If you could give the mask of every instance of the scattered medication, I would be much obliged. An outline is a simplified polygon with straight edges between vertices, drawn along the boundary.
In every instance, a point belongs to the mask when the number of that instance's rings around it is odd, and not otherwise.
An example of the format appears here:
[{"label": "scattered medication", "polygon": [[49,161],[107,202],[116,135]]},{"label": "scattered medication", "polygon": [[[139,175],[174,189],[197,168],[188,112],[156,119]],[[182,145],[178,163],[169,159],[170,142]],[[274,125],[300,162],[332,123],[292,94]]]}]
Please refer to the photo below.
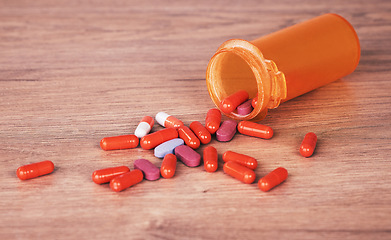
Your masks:
[{"label": "scattered medication", "polygon": [[218,156],[216,148],[213,147],[213,146],[209,146],[205,148],[203,154],[204,167],[207,172],[214,172],[217,170],[218,166]]},{"label": "scattered medication", "polygon": [[221,112],[217,109],[213,108],[213,109],[208,110],[207,115],[205,121],[205,126],[208,131],[212,134],[213,134],[219,129],[221,121]]},{"label": "scattered medication", "polygon": [[162,143],[175,138],[178,138],[178,133],[176,129],[174,128],[167,128],[156,132],[148,134],[141,139],[140,142],[141,147],[146,150],[151,149],[161,144]]},{"label": "scattered medication", "polygon": [[163,158],[168,154],[173,154],[175,148],[181,145],[184,145],[184,143],[183,139],[179,138],[174,138],[174,139],[164,142],[159,145],[154,149],[154,153],[155,157],[159,158]]},{"label": "scattered medication", "polygon": [[316,146],[317,141],[317,137],[315,133],[311,132],[306,134],[302,142],[300,147],[300,151],[301,155],[305,157],[309,157],[312,156]]},{"label": "scattered medication", "polygon": [[39,162],[19,167],[16,172],[18,178],[22,180],[25,180],[34,178],[51,173],[54,171],[54,166],[53,162],[52,162],[48,160],[40,162]]},{"label": "scattered medication", "polygon": [[222,157],[224,162],[234,161],[250,169],[255,170],[258,165],[258,163],[256,159],[247,155],[242,154],[231,151],[226,151],[223,155]]},{"label": "scattered medication", "polygon": [[141,182],[143,179],[143,175],[142,171],[138,169],[135,169],[131,171],[123,174],[115,178],[110,181],[110,188],[114,191],[118,192],[126,189],[136,184]]},{"label": "scattered medication", "polygon": [[227,120],[223,122],[220,127],[217,131],[216,134],[216,138],[218,141],[225,142],[230,141],[234,136],[236,132],[237,123],[233,120]]},{"label": "scattered medication", "polygon": [[244,183],[250,184],[254,182],[255,178],[255,174],[254,171],[244,166],[237,163],[238,162],[229,161],[224,164],[223,169],[225,173],[243,182]]},{"label": "scattered medication", "polygon": [[134,168],[137,169],[141,170],[144,174],[145,179],[153,181],[159,179],[160,177],[160,170],[152,163],[148,160],[144,159],[136,159],[134,163]]},{"label": "scattered medication", "polygon": [[184,140],[185,144],[194,149],[195,149],[199,148],[200,144],[200,141],[196,135],[186,126],[180,126],[178,129],[179,137]]},{"label": "scattered medication", "polygon": [[170,153],[170,154],[165,155],[160,170],[161,176],[165,178],[172,178],[175,174],[176,169],[177,159],[175,155]]},{"label": "scattered medication", "polygon": [[264,177],[260,179],[258,183],[258,187],[263,191],[265,192],[282,183],[287,178],[288,174],[287,170],[285,168],[279,167],[268,174]]},{"label": "scattered medication", "polygon": [[196,167],[200,165],[201,158],[200,154],[199,154],[190,147],[186,145],[182,145],[175,148],[175,154],[178,160],[182,161],[186,166],[191,167]]},{"label": "scattered medication", "polygon": [[120,167],[115,167],[97,170],[93,172],[92,176],[92,180],[97,184],[101,184],[110,182],[114,178],[123,174],[130,171],[130,170],[128,167],[124,166],[118,166]]},{"label": "scattered medication", "polygon": [[239,105],[248,100],[249,96],[247,92],[243,90],[239,90],[221,101],[220,105],[220,109],[225,113],[227,114],[233,112]]},{"label": "scattered medication", "polygon": [[250,114],[253,110],[252,104],[252,100],[250,100],[252,99],[248,100],[237,107],[237,114],[243,116]]},{"label": "scattered medication", "polygon": [[153,118],[149,116],[144,116],[138,125],[135,131],[134,135],[135,135],[139,138],[141,138],[148,134],[151,130],[154,124],[154,120]]},{"label": "scattered medication", "polygon": [[255,137],[266,139],[270,139],[273,135],[273,131],[271,127],[252,122],[246,121],[240,121],[238,125],[238,131],[242,134]]},{"label": "scattered medication", "polygon": [[183,122],[176,118],[163,112],[160,112],[156,114],[155,118],[158,123],[162,126],[167,128],[172,127],[177,128],[184,125]]},{"label": "scattered medication", "polygon": [[129,149],[137,147],[139,143],[139,140],[137,136],[133,135],[121,135],[123,136],[108,137],[104,138],[100,141],[100,145],[102,149],[106,151],[111,150]]},{"label": "scattered medication", "polygon": [[189,127],[194,133],[198,138],[202,144],[208,144],[211,140],[211,135],[209,131],[199,122],[197,121],[195,121],[191,123]]}]

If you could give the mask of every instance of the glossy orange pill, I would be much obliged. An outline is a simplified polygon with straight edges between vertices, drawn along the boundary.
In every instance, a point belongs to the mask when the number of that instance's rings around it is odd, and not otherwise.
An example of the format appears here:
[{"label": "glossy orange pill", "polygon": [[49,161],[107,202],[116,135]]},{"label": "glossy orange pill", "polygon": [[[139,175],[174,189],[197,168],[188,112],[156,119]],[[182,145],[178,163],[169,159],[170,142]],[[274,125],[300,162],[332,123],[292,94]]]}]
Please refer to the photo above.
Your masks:
[{"label": "glossy orange pill", "polygon": [[305,157],[309,157],[312,156],[316,146],[317,141],[317,137],[315,133],[311,132],[310,132],[306,134],[302,142],[300,147],[300,151],[301,155]]},{"label": "glossy orange pill", "polygon": [[273,130],[271,127],[256,123],[247,121],[240,121],[238,125],[238,131],[242,134],[255,137],[266,139],[270,139],[273,135]]},{"label": "glossy orange pill", "polygon": [[165,178],[171,178],[175,175],[177,162],[177,159],[175,155],[170,153],[171,154],[166,154],[162,162],[162,164],[160,170],[161,176]]},{"label": "glossy orange pill", "polygon": [[284,181],[285,181],[288,175],[288,173],[286,169],[281,167],[279,167],[268,174],[264,177],[260,179],[258,183],[258,187],[263,191],[265,192],[280,184]]},{"label": "glossy orange pill", "polygon": [[200,145],[200,141],[194,133],[186,126],[180,126],[178,129],[179,137],[184,140],[185,144],[194,149],[197,149]]},{"label": "glossy orange pill", "polygon": [[208,144],[211,140],[211,135],[209,131],[199,122],[197,121],[195,121],[191,123],[189,127],[191,129],[201,142],[203,144]]},{"label": "glossy orange pill", "polygon": [[205,148],[203,154],[204,167],[207,172],[214,172],[217,170],[218,166],[218,156],[216,148],[213,147],[213,146],[209,146]]},{"label": "glossy orange pill", "polygon": [[142,181],[143,179],[143,174],[141,170],[137,169],[136,169],[129,172],[123,174],[115,178],[110,181],[110,188],[114,191],[118,192],[130,187]]},{"label": "glossy orange pill", "polygon": [[142,148],[147,150],[155,147],[161,144],[162,143],[175,138],[178,138],[178,131],[174,128],[168,128],[149,134],[145,136],[140,140],[140,144]]},{"label": "glossy orange pill", "polygon": [[92,176],[92,180],[97,184],[101,184],[110,182],[113,179],[118,176],[130,171],[131,170],[127,167],[125,166],[117,166],[119,167],[115,167],[97,170],[93,172]]},{"label": "glossy orange pill", "polygon": [[252,107],[255,108],[257,104],[258,100],[258,93],[252,100]]},{"label": "glossy orange pill", "polygon": [[243,90],[239,90],[221,101],[220,106],[221,111],[222,111],[227,114],[232,112],[241,104],[247,100],[248,100],[249,96],[247,92]]},{"label": "glossy orange pill", "polygon": [[19,179],[24,180],[25,180],[38,177],[44,175],[48,174],[53,172],[54,168],[54,166],[53,162],[52,162],[48,160],[40,162],[22,166],[17,169],[16,173]]},{"label": "glossy orange pill", "polygon": [[222,157],[224,162],[233,161],[238,163],[248,168],[253,170],[257,168],[258,163],[256,159],[247,155],[242,154],[235,152],[230,151],[226,151],[223,155]]},{"label": "glossy orange pill", "polygon": [[223,169],[225,173],[243,182],[244,183],[250,184],[254,182],[255,178],[255,174],[254,171],[236,162],[231,161],[224,163]]},{"label": "glossy orange pill", "polygon": [[205,121],[205,126],[208,131],[212,134],[213,134],[219,129],[221,122],[221,113],[218,109],[212,108],[214,109],[210,109],[207,113]]},{"label": "glossy orange pill", "polygon": [[101,139],[100,144],[101,148],[106,151],[108,150],[112,150],[129,149],[137,147],[139,143],[139,140],[137,136],[133,135],[124,135],[120,136],[108,137]]}]

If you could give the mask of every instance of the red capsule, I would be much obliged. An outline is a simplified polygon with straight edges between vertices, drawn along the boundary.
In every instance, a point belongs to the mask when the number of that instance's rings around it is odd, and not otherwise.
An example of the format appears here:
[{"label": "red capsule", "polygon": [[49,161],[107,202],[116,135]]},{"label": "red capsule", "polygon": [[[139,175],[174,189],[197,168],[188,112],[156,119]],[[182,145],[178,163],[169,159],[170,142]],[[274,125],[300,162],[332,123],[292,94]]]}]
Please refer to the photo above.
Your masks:
[{"label": "red capsule", "polygon": [[205,126],[208,131],[212,134],[213,134],[218,130],[221,123],[221,112],[217,109],[213,108],[208,111],[207,114],[205,121]]},{"label": "red capsule", "polygon": [[218,156],[216,148],[212,147],[213,146],[209,146],[205,148],[203,154],[204,167],[207,172],[214,172],[217,170],[218,166]]},{"label": "red capsule", "polygon": [[184,140],[185,144],[194,149],[196,149],[200,146],[200,142],[199,140],[191,130],[186,126],[180,126],[178,129],[179,137]]},{"label": "red capsule", "polygon": [[254,182],[255,178],[255,174],[254,171],[244,166],[237,163],[238,162],[229,161],[224,164],[223,169],[225,173],[243,182],[244,183],[250,184]]},{"label": "red capsule", "polygon": [[92,176],[92,180],[97,184],[101,184],[110,182],[113,179],[118,176],[130,171],[130,170],[128,167],[124,166],[118,166],[120,167],[115,167],[97,170],[93,172]]},{"label": "red capsule", "polygon": [[264,177],[260,179],[258,183],[258,187],[263,191],[265,192],[280,184],[281,183],[287,178],[288,174],[287,170],[285,168],[279,167],[268,174]]},{"label": "red capsule", "polygon": [[163,160],[160,170],[162,177],[167,178],[171,178],[174,176],[176,169],[177,159],[175,155],[170,153],[171,154],[166,154]]},{"label": "red capsule", "polygon": [[301,156],[308,157],[312,156],[313,153],[315,149],[317,141],[317,137],[315,133],[311,132],[306,134],[301,144],[300,149]]},{"label": "red capsule", "polygon": [[222,111],[227,114],[232,112],[241,104],[247,100],[248,100],[249,96],[247,92],[243,90],[239,90],[221,101],[220,106],[221,111]]},{"label": "red capsule", "polygon": [[175,138],[178,138],[178,131],[174,128],[168,128],[149,134],[145,136],[140,140],[140,144],[142,148],[147,150],[155,147],[161,144],[162,143]]},{"label": "red capsule", "polygon": [[238,125],[238,131],[242,134],[255,137],[266,139],[270,139],[273,135],[273,131],[271,127],[252,122],[246,121],[240,121]]},{"label": "red capsule", "polygon": [[129,172],[123,174],[115,178],[110,181],[110,188],[114,191],[118,192],[130,187],[142,181],[143,179],[143,174],[141,170],[137,169],[136,169]]},{"label": "red capsule", "polygon": [[39,162],[27,165],[22,166],[17,169],[16,173],[19,179],[24,180],[25,180],[38,177],[44,175],[48,174],[53,172],[54,168],[54,166],[53,162],[47,160],[45,161]]},{"label": "red capsule", "polygon": [[208,144],[211,140],[211,135],[207,129],[199,122],[197,121],[195,121],[191,123],[189,127],[191,129],[201,142],[203,144]]},{"label": "red capsule", "polygon": [[252,100],[252,107],[255,108],[257,104],[258,100],[258,92],[257,94]]},{"label": "red capsule", "polygon": [[108,150],[112,150],[129,149],[137,147],[139,143],[139,140],[137,136],[133,135],[121,135],[123,136],[108,137],[104,138],[100,141],[100,145],[102,149],[106,151]]},{"label": "red capsule", "polygon": [[238,163],[248,168],[253,170],[257,168],[258,163],[256,159],[252,157],[242,154],[230,151],[228,151],[224,153],[222,157],[224,162],[233,161]]}]

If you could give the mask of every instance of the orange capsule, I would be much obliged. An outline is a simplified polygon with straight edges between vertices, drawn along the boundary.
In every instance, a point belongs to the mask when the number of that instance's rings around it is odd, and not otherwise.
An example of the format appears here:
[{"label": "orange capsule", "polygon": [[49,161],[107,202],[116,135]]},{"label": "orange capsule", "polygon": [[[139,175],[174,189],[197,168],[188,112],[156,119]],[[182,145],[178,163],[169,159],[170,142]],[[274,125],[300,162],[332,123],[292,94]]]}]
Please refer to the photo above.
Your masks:
[{"label": "orange capsule", "polygon": [[109,150],[113,150],[128,149],[137,147],[139,143],[139,140],[137,136],[133,135],[121,135],[123,136],[108,137],[101,139],[100,144],[101,148],[106,151]]},{"label": "orange capsule", "polygon": [[233,161],[238,163],[248,168],[253,170],[256,169],[256,168],[258,164],[256,159],[247,155],[242,154],[230,151],[226,151],[223,155],[222,157],[224,162]]},{"label": "orange capsule", "polygon": [[238,131],[242,134],[255,137],[266,139],[270,139],[273,135],[273,130],[271,127],[256,123],[247,121],[240,121],[238,125]]},{"label": "orange capsule", "polygon": [[258,93],[252,100],[252,107],[255,108],[257,104],[258,100]]},{"label": "orange capsule", "polygon": [[209,146],[205,148],[203,154],[204,167],[207,172],[214,172],[217,170],[218,166],[218,156],[216,148],[212,147],[213,146]]},{"label": "orange capsule", "polygon": [[175,155],[170,153],[171,154],[166,154],[163,160],[160,170],[162,177],[167,178],[171,178],[174,176],[176,169],[177,159]]},{"label": "orange capsule", "polygon": [[317,137],[315,133],[311,132],[306,134],[301,144],[300,149],[301,156],[308,157],[312,156],[313,153],[315,149],[317,141]]},{"label": "orange capsule", "polygon": [[114,178],[125,173],[130,171],[130,169],[128,167],[124,166],[118,166],[120,167],[115,167],[97,170],[93,172],[92,176],[92,180],[97,184],[101,184],[109,182]]},{"label": "orange capsule", "polygon": [[254,182],[255,178],[255,174],[254,171],[236,162],[231,161],[224,163],[223,169],[225,173],[243,182],[244,183],[250,184]]},{"label": "orange capsule", "polygon": [[168,128],[149,134],[145,136],[140,140],[140,144],[142,148],[147,150],[155,147],[161,144],[162,143],[175,138],[178,138],[178,131],[174,128]]},{"label": "orange capsule", "polygon": [[217,109],[213,108],[208,111],[207,114],[205,121],[205,126],[208,131],[212,134],[213,134],[218,130],[221,123],[221,112]]},{"label": "orange capsule", "polygon": [[17,169],[16,173],[19,179],[24,180],[25,180],[38,177],[44,175],[48,174],[53,172],[54,168],[54,166],[53,162],[52,162],[48,160],[40,162],[22,166]]},{"label": "orange capsule", "polygon": [[162,112],[160,112],[156,114],[155,118],[158,123],[162,126],[166,127],[167,128],[172,127],[177,128],[184,125],[183,122],[173,116],[166,114],[168,113]]},{"label": "orange capsule", "polygon": [[287,178],[288,174],[287,170],[285,168],[279,167],[268,174],[264,177],[260,179],[258,183],[258,187],[263,191],[265,192],[280,184],[281,183]]},{"label": "orange capsule", "polygon": [[211,135],[207,129],[199,122],[197,121],[195,121],[191,123],[189,127],[191,129],[201,142],[203,144],[208,144],[211,140]]},{"label": "orange capsule", "polygon": [[135,131],[134,135],[135,135],[139,138],[141,138],[148,134],[151,130],[152,129],[154,124],[154,120],[152,117],[148,116],[144,116],[138,125]]},{"label": "orange capsule", "polygon": [[194,149],[197,149],[200,145],[200,141],[190,129],[186,126],[182,126],[178,128],[179,137],[184,140],[185,144]]},{"label": "orange capsule", "polygon": [[118,192],[130,187],[142,181],[143,179],[143,174],[141,170],[137,169],[136,169],[129,172],[123,174],[115,178],[110,181],[110,188],[114,191]]},{"label": "orange capsule", "polygon": [[248,100],[249,96],[247,92],[243,90],[239,90],[221,101],[220,106],[221,111],[222,111],[227,114],[232,112],[241,104],[247,100]]}]

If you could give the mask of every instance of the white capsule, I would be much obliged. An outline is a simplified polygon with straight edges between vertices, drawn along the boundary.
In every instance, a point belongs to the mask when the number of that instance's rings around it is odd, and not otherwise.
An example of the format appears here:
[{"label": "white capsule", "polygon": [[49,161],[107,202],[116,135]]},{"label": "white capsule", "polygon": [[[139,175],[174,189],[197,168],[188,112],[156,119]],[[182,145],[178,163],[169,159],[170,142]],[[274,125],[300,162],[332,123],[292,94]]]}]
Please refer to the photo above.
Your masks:
[{"label": "white capsule", "polygon": [[134,134],[139,138],[141,138],[148,134],[151,130],[154,124],[154,122],[153,118],[149,116],[145,116],[140,122],[137,127]]},{"label": "white capsule", "polygon": [[184,125],[183,122],[174,117],[163,112],[160,112],[156,114],[155,118],[158,123],[162,126],[168,128],[168,127],[172,127],[177,128]]}]

